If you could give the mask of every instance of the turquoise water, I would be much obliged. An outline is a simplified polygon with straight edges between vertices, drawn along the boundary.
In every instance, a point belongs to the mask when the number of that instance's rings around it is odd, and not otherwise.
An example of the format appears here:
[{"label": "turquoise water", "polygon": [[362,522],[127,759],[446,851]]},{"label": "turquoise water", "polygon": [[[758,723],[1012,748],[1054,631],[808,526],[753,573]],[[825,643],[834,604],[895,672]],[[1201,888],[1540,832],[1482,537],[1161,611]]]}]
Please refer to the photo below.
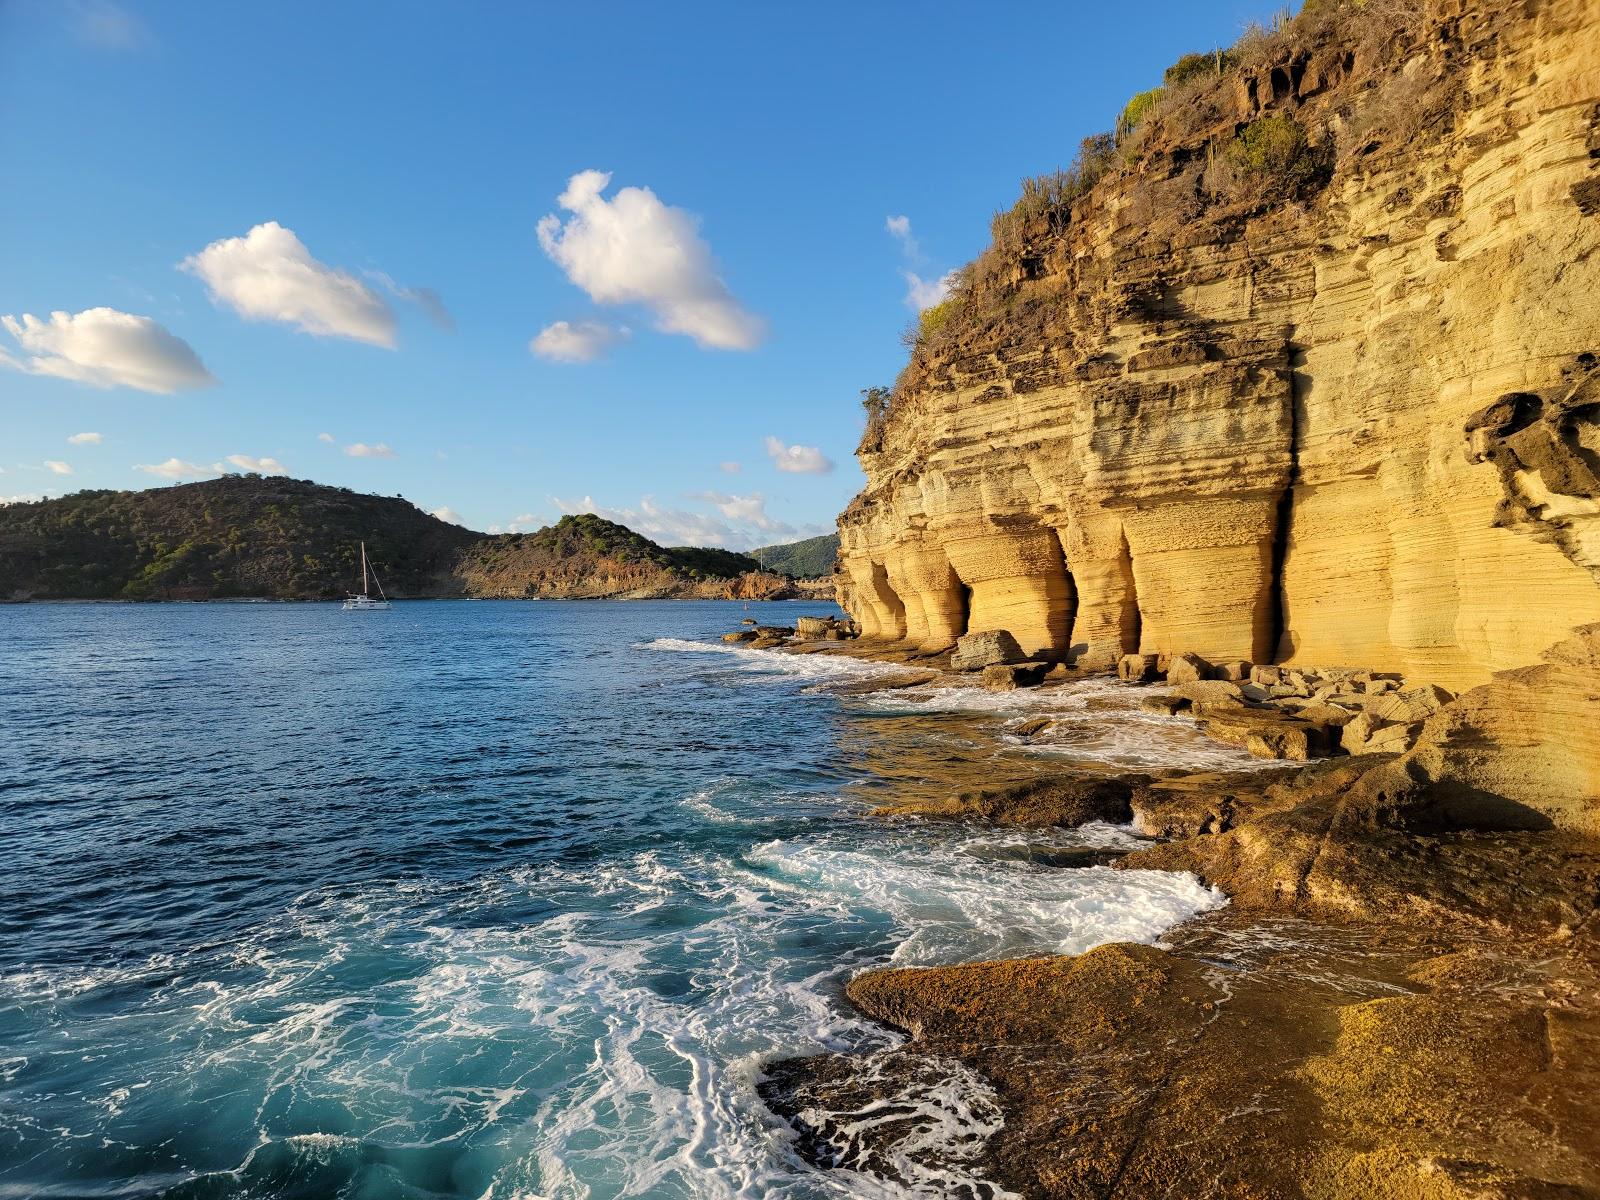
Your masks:
[{"label": "turquoise water", "polygon": [[[1130,844],[1128,833],[1103,826],[1051,838],[866,819],[867,804],[950,763],[1006,752],[991,736],[1009,714],[927,694],[849,698],[829,690],[893,670],[848,660],[733,650],[715,640],[746,614],[738,603],[410,603],[386,613],[348,614],[331,605],[31,605],[0,609],[0,1142],[0,1197],[798,1197],[957,1194],[998,1115],[983,1084],[954,1066],[910,1097],[898,1182],[809,1167],[754,1091],[763,1063],[793,1053],[890,1047],[892,1035],[857,1018],[840,997],[844,981],[868,965],[949,962],[1154,936],[1218,898],[1182,875],[1052,868],[1041,844]],[[750,607],[765,622],[833,608],[788,602]]]}]

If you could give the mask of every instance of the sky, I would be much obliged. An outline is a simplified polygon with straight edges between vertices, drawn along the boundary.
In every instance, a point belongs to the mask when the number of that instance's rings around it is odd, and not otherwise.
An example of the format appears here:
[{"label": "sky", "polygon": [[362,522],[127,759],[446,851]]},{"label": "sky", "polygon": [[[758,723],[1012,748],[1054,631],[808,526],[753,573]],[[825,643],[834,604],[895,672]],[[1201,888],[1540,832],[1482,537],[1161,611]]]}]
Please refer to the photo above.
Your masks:
[{"label": "sky", "polygon": [[864,480],[852,454],[862,428],[861,388],[890,384],[905,359],[898,335],[951,271],[983,250],[992,213],[1013,203],[1022,177],[1058,168],[1182,53],[1225,45],[1279,6],[1242,0],[1148,0],[1135,10],[1090,3],[521,3],[295,2],[249,5],[118,0],[0,0],[0,502],[96,488],[145,488],[251,469],[397,496],[477,531],[534,530],[567,512],[596,511],[664,543],[749,547],[824,533]]}]

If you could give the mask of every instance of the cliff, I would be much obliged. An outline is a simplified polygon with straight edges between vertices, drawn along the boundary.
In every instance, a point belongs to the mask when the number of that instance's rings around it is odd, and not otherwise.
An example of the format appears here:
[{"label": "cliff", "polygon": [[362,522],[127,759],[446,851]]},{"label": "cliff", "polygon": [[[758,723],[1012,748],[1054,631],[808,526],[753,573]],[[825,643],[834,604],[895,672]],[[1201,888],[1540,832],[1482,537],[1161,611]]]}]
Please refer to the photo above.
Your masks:
[{"label": "cliff", "polygon": [[867,636],[938,650],[967,630],[1008,628],[1030,654],[1104,667],[1126,651],[1394,670],[1459,691],[1531,662],[1575,627],[1600,619],[1600,87],[1600,14],[1586,1],[1327,0],[1225,52],[1175,63],[1164,89],[1134,99],[1116,136],[1089,140],[1074,170],[1028,183],[1016,208],[995,218],[993,246],[963,272],[952,300],[924,315],[910,362],[890,394],[873,393],[860,455],[869,483],[841,518],[840,593]]},{"label": "cliff", "polygon": [[616,597],[782,598],[794,594],[788,580],[758,571],[753,558],[717,549],[662,547],[622,526],[592,515],[565,516],[555,525],[529,534],[483,535],[440,520],[398,497],[364,495],[307,481],[246,475],[141,491],[87,491],[48,501],[0,506],[0,599],[120,599],[193,600],[238,597],[319,599],[336,598],[359,586],[358,544],[364,540],[385,589],[393,597]]}]

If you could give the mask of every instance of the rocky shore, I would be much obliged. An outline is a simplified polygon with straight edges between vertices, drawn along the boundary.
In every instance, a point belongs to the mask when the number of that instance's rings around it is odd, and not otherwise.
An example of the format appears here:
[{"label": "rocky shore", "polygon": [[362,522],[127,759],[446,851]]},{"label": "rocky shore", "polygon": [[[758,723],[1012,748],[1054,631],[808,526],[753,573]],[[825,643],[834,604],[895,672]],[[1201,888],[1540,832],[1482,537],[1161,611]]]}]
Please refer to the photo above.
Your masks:
[{"label": "rocky shore", "polygon": [[[1006,784],[945,778],[878,808],[879,817],[1055,828],[1099,820],[1129,824],[1152,840],[1133,853],[1092,855],[1070,865],[1190,871],[1228,895],[1228,907],[1172,931],[1158,946],[1110,944],[1079,955],[865,972],[848,984],[847,999],[864,1013],[906,1033],[906,1043],[866,1071],[848,1054],[770,1064],[761,1094],[797,1131],[800,1149],[819,1164],[892,1171],[880,1149],[895,1130],[895,1083],[956,1059],[993,1086],[1005,1123],[984,1148],[978,1174],[1024,1197],[1600,1197],[1600,844],[1585,797],[1594,777],[1578,725],[1554,754],[1540,712],[1592,717],[1600,708],[1600,627],[1587,627],[1551,650],[1542,666],[1504,674],[1458,697],[1374,672],[1280,672],[1182,659],[1121,665],[1125,683],[1154,713],[1193,717],[1208,735],[1275,761],[1240,771],[1126,770],[1011,751],[1029,765]],[[853,640],[844,632],[762,630],[749,642],[788,652],[864,655],[924,667],[919,683],[1008,688],[986,657],[1013,657],[1003,638],[981,637],[952,654]],[[1094,677],[1045,662],[1043,692]],[[1048,737],[1048,716],[1014,726],[1018,741]],[[1370,728],[1346,746],[1343,731],[1360,721]],[[828,1114],[872,1112],[873,1120],[846,1122]]]}]

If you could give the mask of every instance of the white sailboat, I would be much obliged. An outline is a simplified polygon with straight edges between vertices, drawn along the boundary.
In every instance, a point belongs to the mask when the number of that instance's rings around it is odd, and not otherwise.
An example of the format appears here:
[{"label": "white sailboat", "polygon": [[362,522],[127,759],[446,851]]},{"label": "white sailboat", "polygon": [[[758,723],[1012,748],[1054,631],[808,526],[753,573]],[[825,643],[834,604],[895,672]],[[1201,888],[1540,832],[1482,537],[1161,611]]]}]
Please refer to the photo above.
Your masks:
[{"label": "white sailboat", "polygon": [[[375,571],[369,567],[364,541],[359,544],[362,569],[362,590],[360,594],[353,594],[347,597],[342,606],[345,611],[359,611],[388,610],[391,606],[384,593]],[[379,595],[374,599],[370,594],[370,587],[376,584]]]}]

